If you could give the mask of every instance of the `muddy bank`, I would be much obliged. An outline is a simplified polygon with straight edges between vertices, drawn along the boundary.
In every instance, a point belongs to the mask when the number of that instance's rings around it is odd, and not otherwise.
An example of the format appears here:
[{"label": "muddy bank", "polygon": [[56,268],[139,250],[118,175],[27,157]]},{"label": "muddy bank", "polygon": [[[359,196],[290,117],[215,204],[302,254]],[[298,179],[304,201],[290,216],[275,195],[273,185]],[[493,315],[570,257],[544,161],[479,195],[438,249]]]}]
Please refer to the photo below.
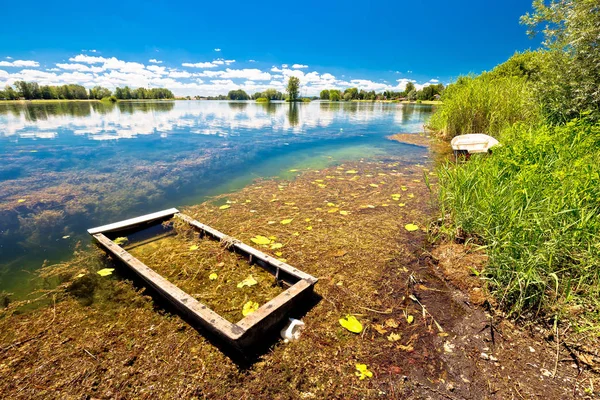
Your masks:
[{"label": "muddy bank", "polygon": [[[302,317],[307,327],[300,341],[292,343],[274,342],[259,354],[241,361],[227,353],[142,289],[124,270],[94,247],[78,251],[71,262],[54,268],[63,284],[45,296],[48,304],[33,312],[21,313],[15,303],[4,311],[0,323],[0,395],[5,398],[277,398],[400,398],[495,399],[536,397],[564,398],[582,394],[595,376],[585,369],[580,370],[563,347],[559,349],[537,329],[514,326],[477,305],[468,290],[484,286],[474,275],[481,259],[461,256],[462,246],[443,252],[435,251],[427,241],[428,227],[436,206],[429,188],[435,189],[435,176],[430,165],[408,165],[392,159],[351,163],[318,171],[297,171],[299,177],[290,181],[262,180],[239,191],[183,211],[195,218],[247,243],[257,235],[276,237],[283,247],[260,249],[319,278],[316,290],[321,299]],[[363,325],[361,333],[352,333],[340,326],[339,319],[353,314]],[[456,268],[455,276],[476,280],[459,291],[450,279],[449,267]],[[364,363],[373,376],[360,380],[355,365]],[[101,278],[95,271],[105,267],[115,268],[115,274]]]}]

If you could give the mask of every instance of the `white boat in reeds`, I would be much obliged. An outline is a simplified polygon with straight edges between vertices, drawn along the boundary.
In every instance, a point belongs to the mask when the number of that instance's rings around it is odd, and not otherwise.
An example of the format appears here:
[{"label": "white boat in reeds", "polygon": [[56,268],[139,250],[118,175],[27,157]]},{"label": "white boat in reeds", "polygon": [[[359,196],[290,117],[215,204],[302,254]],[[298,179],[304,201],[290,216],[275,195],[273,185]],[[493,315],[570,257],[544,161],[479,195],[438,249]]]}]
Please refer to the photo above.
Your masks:
[{"label": "white boat in reeds", "polygon": [[465,134],[454,137],[451,141],[451,145],[454,152],[455,156],[463,155],[464,156],[476,153],[489,153],[491,148],[499,144],[499,142],[494,138],[488,135],[480,133],[475,133],[473,134]]}]

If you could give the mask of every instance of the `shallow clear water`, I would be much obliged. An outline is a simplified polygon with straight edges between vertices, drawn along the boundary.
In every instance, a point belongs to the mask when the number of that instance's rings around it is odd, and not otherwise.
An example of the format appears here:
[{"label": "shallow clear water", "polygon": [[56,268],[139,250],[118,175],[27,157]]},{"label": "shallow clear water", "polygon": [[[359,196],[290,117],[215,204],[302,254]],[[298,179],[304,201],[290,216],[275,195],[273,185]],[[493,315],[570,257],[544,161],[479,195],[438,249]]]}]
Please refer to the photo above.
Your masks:
[{"label": "shallow clear water", "polygon": [[123,102],[115,105],[81,102],[60,102],[44,104],[0,104],[0,289],[20,295],[31,289],[33,272],[45,261],[56,262],[69,256],[78,241],[89,242],[85,230],[90,227],[163,209],[201,202],[207,197],[236,190],[261,177],[293,178],[290,169],[320,168],[347,160],[391,156],[417,162],[426,154],[424,149],[387,140],[386,136],[400,132],[419,132],[432,110],[431,106],[382,103],[314,103],[305,104],[198,101],[175,101],[171,102]]}]

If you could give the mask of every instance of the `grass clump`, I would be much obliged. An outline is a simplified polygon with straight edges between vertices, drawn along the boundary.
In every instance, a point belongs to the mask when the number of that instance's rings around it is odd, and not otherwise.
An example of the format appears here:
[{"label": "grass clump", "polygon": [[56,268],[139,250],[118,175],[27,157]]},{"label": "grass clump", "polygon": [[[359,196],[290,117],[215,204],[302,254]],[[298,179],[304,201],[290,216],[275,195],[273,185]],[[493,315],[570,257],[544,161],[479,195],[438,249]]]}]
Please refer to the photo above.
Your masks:
[{"label": "grass clump", "polygon": [[532,85],[525,76],[500,76],[490,73],[485,73],[477,77],[468,76],[459,78],[457,82],[447,87],[442,96],[442,104],[432,116],[428,125],[441,136],[448,139],[458,135],[469,133],[484,133],[494,136],[499,134],[504,129],[519,121],[532,122],[539,118],[539,111],[533,95]]},{"label": "grass clump", "polygon": [[580,120],[575,120],[560,127],[543,126],[533,127],[520,124],[507,131],[502,138],[503,146],[498,148],[492,156],[473,157],[469,162],[458,168],[448,164],[439,171],[442,212],[451,219],[458,229],[476,236],[487,246],[489,265],[485,272],[492,290],[504,308],[514,315],[520,316],[527,312],[536,313],[540,312],[559,313],[568,307],[595,304],[596,310],[600,291],[600,248],[598,239],[600,230],[600,125]]}]

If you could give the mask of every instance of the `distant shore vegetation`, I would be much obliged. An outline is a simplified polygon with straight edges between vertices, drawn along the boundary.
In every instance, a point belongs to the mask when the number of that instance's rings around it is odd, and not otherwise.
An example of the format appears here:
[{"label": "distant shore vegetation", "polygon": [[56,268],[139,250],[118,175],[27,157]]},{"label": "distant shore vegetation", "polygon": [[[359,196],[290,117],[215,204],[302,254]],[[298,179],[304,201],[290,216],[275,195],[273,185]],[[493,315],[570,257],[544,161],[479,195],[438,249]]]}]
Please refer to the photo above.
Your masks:
[{"label": "distant shore vegetation", "polygon": [[8,85],[2,90],[0,90],[0,100],[103,100],[107,101],[149,99],[174,99],[175,97],[171,90],[164,88],[141,88],[133,89],[127,86],[123,87],[117,87],[114,92],[107,88],[98,86],[88,89],[81,85],[75,84],[67,84],[59,86],[44,85],[40,85],[36,82],[16,81],[13,86]]}]

